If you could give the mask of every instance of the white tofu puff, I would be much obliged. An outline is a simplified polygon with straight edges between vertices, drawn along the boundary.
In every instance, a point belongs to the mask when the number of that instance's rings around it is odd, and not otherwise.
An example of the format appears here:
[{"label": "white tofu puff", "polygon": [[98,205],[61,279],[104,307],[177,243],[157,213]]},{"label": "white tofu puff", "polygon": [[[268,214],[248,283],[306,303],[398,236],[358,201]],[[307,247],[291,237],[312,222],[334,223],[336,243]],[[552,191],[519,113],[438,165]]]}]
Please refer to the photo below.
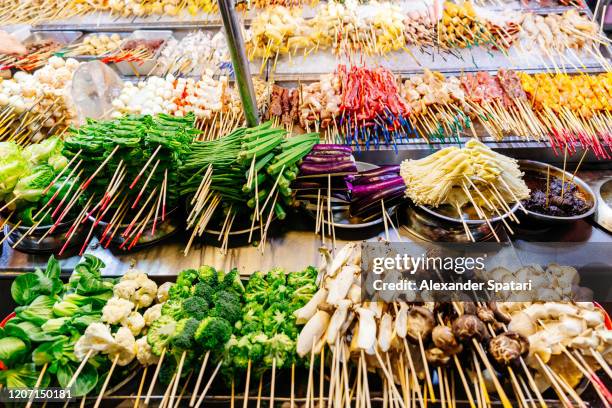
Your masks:
[{"label": "white tofu puff", "polygon": [[132,333],[135,336],[139,335],[145,326],[145,320],[143,316],[138,312],[134,311],[129,314],[126,318],[121,321],[122,326],[127,327]]},{"label": "white tofu puff", "polygon": [[102,310],[102,321],[111,324],[118,324],[129,315],[134,307],[134,305],[131,301],[124,299],[114,297],[109,299],[107,303]]}]

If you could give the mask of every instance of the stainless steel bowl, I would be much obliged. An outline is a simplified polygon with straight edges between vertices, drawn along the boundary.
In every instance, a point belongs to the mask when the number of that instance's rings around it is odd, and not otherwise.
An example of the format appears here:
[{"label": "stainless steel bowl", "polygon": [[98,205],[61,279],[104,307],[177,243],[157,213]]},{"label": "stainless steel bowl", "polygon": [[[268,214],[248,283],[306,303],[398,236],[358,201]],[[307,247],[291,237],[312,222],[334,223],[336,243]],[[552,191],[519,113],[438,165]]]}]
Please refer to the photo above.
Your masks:
[{"label": "stainless steel bowl", "polygon": [[[52,233],[47,233],[52,226],[40,226],[35,228],[30,231],[30,227],[24,227],[20,226],[14,229],[14,224],[7,224],[4,228],[4,234],[7,235],[6,241],[10,246],[19,251],[29,253],[41,253],[45,254],[59,252],[66,242],[66,234],[75,220],[71,220],[66,222],[60,223]],[[71,238],[67,248],[71,248],[81,244],[85,233],[85,226],[80,224]]]},{"label": "stainless steel bowl", "polygon": [[612,178],[608,178],[601,181],[596,188],[597,202],[598,200],[597,212],[595,217],[595,221],[609,232],[612,232]]},{"label": "stainless steel bowl", "polygon": [[[452,242],[467,243],[471,242],[460,219],[446,216],[430,208],[423,206],[407,206],[404,228],[418,239],[430,242]],[[465,220],[468,228],[475,241],[487,241],[496,239],[491,228],[493,228],[500,239],[504,239],[503,227],[500,222],[504,218],[509,217],[509,212],[499,217],[490,218],[491,227],[487,224],[485,220]],[[518,203],[511,208],[511,212],[517,211]]]},{"label": "stainless steel bowl", "polygon": [[[592,216],[597,207],[597,197],[588,184],[577,176],[573,178],[573,182],[580,189],[591,204],[591,209],[582,214],[568,217],[555,216],[542,214],[528,210],[526,215],[522,210],[518,212],[519,216],[533,220],[543,224],[560,224],[577,221]],[[565,180],[572,180],[572,174],[556,167],[541,162],[526,160],[519,160],[519,166],[522,171],[533,171],[542,173],[546,178],[547,168],[550,168],[550,175],[555,176],[562,179],[565,172]]]},{"label": "stainless steel bowl", "polygon": [[[164,240],[175,234],[179,228],[179,224],[175,215],[177,211],[178,206],[169,210],[165,215],[165,221],[161,220],[161,214],[157,217],[155,234],[151,235],[154,219],[148,221],[142,233],[137,242],[133,247],[128,249],[129,244],[134,237],[133,235],[128,242],[123,246],[125,239],[120,235],[128,226],[128,224],[120,225],[109,244],[106,237],[104,240],[104,246],[127,251],[136,251],[151,246]],[[98,239],[101,239],[103,232],[109,224],[104,221],[99,221],[96,227]],[[95,222],[95,216],[89,216],[90,222]]]}]

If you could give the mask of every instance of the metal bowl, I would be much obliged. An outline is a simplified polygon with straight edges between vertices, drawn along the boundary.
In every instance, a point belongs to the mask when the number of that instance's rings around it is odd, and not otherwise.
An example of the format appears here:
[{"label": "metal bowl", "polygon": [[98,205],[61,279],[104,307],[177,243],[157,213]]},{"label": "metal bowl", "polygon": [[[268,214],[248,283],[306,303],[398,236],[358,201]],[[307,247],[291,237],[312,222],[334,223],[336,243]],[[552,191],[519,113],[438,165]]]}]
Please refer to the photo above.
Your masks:
[{"label": "metal bowl", "polygon": [[[61,250],[66,241],[66,234],[75,221],[74,219],[59,224],[53,232],[45,236],[52,227],[52,225],[36,227],[30,231],[31,227],[24,227],[20,226],[13,230],[14,224],[7,224],[4,228],[4,234],[7,235],[6,242],[12,247],[17,250],[22,252],[35,254],[40,253],[45,254],[54,253]],[[84,225],[80,223],[70,240],[67,249],[72,248],[82,243],[86,229]]]},{"label": "metal bowl", "polygon": [[608,178],[601,181],[598,185],[596,189],[597,200],[598,204],[597,209],[597,213],[595,219],[596,222],[608,231],[612,233],[612,178]]},{"label": "metal bowl", "polygon": [[[430,242],[451,242],[468,243],[472,241],[467,235],[463,224],[459,218],[454,218],[441,214],[430,208],[423,206],[408,206],[405,215],[404,228],[418,239]],[[483,220],[466,220],[466,224],[475,241],[488,241],[495,238],[490,226]],[[503,233],[503,228],[499,222],[503,218],[509,216],[509,212],[499,217],[491,218],[490,222],[496,233],[500,238]],[[518,204],[511,208],[512,212],[516,211]]]},{"label": "metal bowl", "polygon": [[[557,216],[541,214],[533,211],[527,210],[527,214],[522,211],[517,212],[519,216],[535,221],[542,224],[562,224],[576,221],[592,216],[597,207],[597,197],[588,184],[575,175],[573,182],[589,200],[591,207],[588,211],[582,214],[568,217]],[[533,171],[542,173],[546,178],[547,168],[550,168],[550,175],[562,178],[565,172],[565,180],[571,180],[573,174],[553,166],[541,162],[526,160],[519,160],[519,166],[522,171]]]},{"label": "metal bowl", "polygon": [[[176,233],[179,229],[179,223],[174,215],[177,211],[178,207],[174,207],[165,214],[165,221],[161,220],[161,215],[157,216],[155,236],[151,235],[154,219],[150,220],[147,224],[136,244],[132,248],[128,249],[129,242],[123,246],[125,239],[121,236],[121,232],[127,228],[129,224],[120,225],[109,244],[106,243],[106,237],[104,242],[104,246],[125,251],[135,251],[152,246],[168,238]],[[98,239],[101,239],[103,232],[109,224],[105,221],[99,221],[96,227]],[[95,216],[89,216],[90,222],[95,222]]]}]

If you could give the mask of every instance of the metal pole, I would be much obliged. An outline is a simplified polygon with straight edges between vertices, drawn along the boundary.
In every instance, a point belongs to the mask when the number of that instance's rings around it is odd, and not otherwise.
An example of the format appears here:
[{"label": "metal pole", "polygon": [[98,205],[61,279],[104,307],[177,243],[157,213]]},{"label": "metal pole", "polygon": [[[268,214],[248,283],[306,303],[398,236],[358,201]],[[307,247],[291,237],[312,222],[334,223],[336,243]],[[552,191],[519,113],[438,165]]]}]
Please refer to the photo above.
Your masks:
[{"label": "metal pole", "polygon": [[245,116],[248,126],[255,126],[259,124],[259,114],[253,85],[249,65],[247,58],[240,24],[236,15],[234,7],[234,0],[218,0],[219,8],[226,34],[227,41],[232,61],[236,85],[237,85],[242,102]]}]

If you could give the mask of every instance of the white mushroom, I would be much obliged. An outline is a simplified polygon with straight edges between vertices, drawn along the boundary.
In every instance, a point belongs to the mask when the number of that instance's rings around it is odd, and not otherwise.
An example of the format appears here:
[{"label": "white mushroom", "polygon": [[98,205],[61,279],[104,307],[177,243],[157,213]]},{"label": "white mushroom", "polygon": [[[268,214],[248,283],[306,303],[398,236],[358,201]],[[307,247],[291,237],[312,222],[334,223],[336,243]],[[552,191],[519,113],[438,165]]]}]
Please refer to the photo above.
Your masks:
[{"label": "white mushroom", "polygon": [[346,320],[351,302],[345,299],[338,302],[337,307],[332,316],[328,327],[326,335],[326,339],[327,343],[331,345],[335,344],[337,338],[340,333],[340,329],[344,324]]},{"label": "white mushroom", "polygon": [[408,315],[408,306],[405,302],[401,302],[400,307],[398,311],[395,319],[394,326],[395,334],[400,338],[405,338],[407,334],[408,326],[407,327]]},{"label": "white mushroom", "polygon": [[357,334],[357,348],[364,350],[368,350],[375,346],[377,334],[377,327],[375,319],[375,314],[372,310],[361,307],[356,310],[359,316],[359,330]]},{"label": "white mushroom", "polygon": [[326,312],[319,310],[315,314],[306,324],[302,329],[298,337],[296,345],[296,351],[299,356],[303,357],[306,355],[319,343],[327,328],[330,320],[330,315]]},{"label": "white mushroom", "polygon": [[327,287],[329,291],[327,298],[327,304],[336,305],[340,300],[345,299],[353,282],[355,274],[360,272],[360,267],[353,265],[345,265],[335,277],[327,282]]},{"label": "white mushroom", "polygon": [[379,328],[378,341],[378,345],[382,352],[386,352],[390,349],[393,336],[393,320],[392,316],[388,313],[384,313],[380,321]]},{"label": "white mushroom", "polygon": [[306,304],[301,308],[295,311],[294,314],[297,324],[303,324],[313,317],[317,311],[317,307],[324,302],[327,297],[328,291],[324,288],[320,288]]}]

